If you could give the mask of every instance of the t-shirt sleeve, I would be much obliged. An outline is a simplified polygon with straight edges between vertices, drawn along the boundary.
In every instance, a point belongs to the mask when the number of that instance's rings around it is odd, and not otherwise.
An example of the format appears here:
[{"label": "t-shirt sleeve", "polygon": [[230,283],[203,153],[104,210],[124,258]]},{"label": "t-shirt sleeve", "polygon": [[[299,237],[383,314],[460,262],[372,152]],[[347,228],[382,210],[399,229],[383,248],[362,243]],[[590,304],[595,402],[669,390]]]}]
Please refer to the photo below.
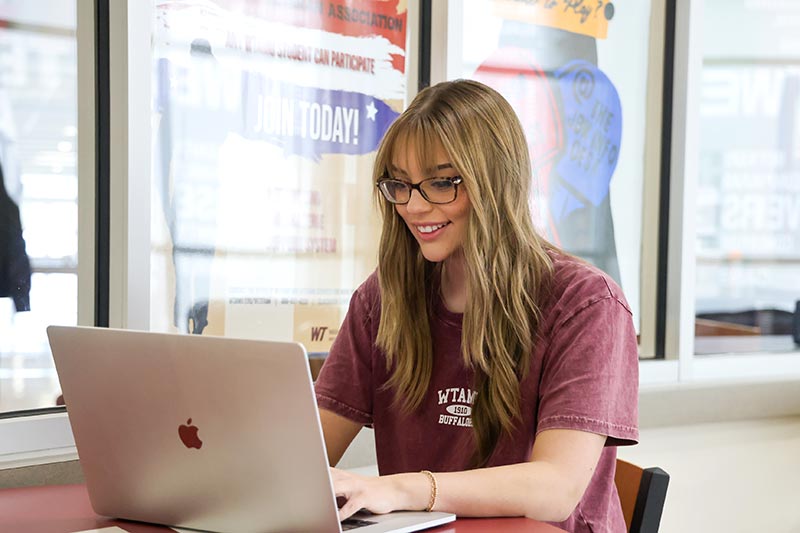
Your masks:
[{"label": "t-shirt sleeve", "polygon": [[368,281],[353,294],[348,311],[315,383],[315,392],[319,408],[328,410],[360,424],[373,424],[373,392],[374,391],[372,362],[379,307],[377,299],[369,298]]},{"label": "t-shirt sleeve", "polygon": [[555,328],[543,365],[540,390],[537,433],[549,429],[575,429],[608,436],[606,445],[630,445],[638,442],[638,349],[631,313],[627,306],[612,294],[606,293],[587,302]]}]

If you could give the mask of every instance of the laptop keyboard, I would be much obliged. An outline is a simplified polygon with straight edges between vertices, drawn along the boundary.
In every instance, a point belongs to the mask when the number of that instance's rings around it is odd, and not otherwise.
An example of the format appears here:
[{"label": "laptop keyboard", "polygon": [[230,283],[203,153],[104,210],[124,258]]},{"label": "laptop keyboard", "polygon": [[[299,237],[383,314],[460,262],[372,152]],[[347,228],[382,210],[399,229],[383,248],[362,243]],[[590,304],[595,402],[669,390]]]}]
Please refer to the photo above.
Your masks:
[{"label": "laptop keyboard", "polygon": [[341,527],[342,531],[347,531],[370,525],[375,524],[376,522],[365,520],[353,518],[348,518],[341,522]]}]

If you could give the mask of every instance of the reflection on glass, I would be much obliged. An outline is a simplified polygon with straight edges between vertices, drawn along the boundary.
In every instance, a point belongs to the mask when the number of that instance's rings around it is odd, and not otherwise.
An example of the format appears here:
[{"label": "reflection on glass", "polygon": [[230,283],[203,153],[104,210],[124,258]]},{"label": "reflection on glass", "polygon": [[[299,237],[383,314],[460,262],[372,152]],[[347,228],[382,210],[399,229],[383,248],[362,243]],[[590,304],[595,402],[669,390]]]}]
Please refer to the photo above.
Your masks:
[{"label": "reflection on glass", "polygon": [[476,0],[468,2],[450,1],[449,53],[447,78],[475,78],[497,89],[512,103],[524,127],[531,155],[535,184],[531,201],[539,230],[549,241],[595,264],[619,282],[633,308],[638,328],[644,138],[650,2],[621,3],[602,0],[570,10],[561,2],[518,2],[507,0]]},{"label": "reflection on glass", "polygon": [[30,312],[30,299],[31,269],[22,230],[22,225],[19,207],[6,191],[4,175],[2,168],[2,161],[0,161],[0,298],[10,298],[13,302],[15,312]]},{"label": "reflection on glass", "polygon": [[406,2],[399,0],[362,2],[381,24],[342,19],[318,2],[299,2],[214,0],[201,2],[166,1],[156,3],[153,42],[154,153],[151,220],[151,330],[301,341],[310,353],[326,353],[335,337],[353,291],[375,268],[380,225],[373,207],[372,158],[380,137],[402,108],[405,91]]},{"label": "reflection on glass", "polygon": [[[0,190],[0,412],[54,406],[60,391],[46,336],[46,327],[51,324],[75,325],[77,317],[77,173],[76,165],[77,117],[75,3],[61,0],[34,1],[6,0],[0,11],[0,161],[4,183]],[[13,287],[1,287],[10,275]]]},{"label": "reflection on glass", "polygon": [[[796,322],[795,310],[800,296],[800,73],[799,66],[800,5],[788,2],[761,2],[706,0],[704,64],[702,77],[700,167],[697,202],[696,352],[705,353],[783,351],[796,349],[792,337]],[[729,15],[725,17],[711,16],[723,8]]]}]

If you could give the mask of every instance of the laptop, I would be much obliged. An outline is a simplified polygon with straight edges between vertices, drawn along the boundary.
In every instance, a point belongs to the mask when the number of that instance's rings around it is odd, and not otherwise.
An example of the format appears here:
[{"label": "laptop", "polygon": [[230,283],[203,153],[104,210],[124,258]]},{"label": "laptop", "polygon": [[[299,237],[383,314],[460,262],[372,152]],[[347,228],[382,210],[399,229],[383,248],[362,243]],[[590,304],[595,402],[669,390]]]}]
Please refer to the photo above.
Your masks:
[{"label": "laptop", "polygon": [[301,344],[96,328],[50,326],[47,331],[93,511],[103,516],[216,532],[337,532],[356,524],[358,533],[411,532],[451,522],[456,516],[450,513],[398,512],[382,515],[360,514],[340,525],[306,353]]}]

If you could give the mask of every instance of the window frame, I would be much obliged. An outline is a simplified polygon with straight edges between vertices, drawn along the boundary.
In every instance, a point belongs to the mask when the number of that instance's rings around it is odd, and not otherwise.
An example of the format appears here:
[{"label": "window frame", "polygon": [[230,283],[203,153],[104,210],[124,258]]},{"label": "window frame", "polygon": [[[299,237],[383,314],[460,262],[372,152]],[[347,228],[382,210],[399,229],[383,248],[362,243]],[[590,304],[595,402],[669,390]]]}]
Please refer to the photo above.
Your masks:
[{"label": "window frame", "polygon": [[[149,329],[149,316],[150,116],[137,110],[150,108],[150,86],[152,55],[150,44],[153,4],[137,0],[76,0],[77,7],[79,220],[78,324],[107,326],[128,329]],[[0,469],[78,458],[65,407],[55,407],[28,411],[0,413]],[[107,41],[107,54],[102,50],[104,37]]]}]

